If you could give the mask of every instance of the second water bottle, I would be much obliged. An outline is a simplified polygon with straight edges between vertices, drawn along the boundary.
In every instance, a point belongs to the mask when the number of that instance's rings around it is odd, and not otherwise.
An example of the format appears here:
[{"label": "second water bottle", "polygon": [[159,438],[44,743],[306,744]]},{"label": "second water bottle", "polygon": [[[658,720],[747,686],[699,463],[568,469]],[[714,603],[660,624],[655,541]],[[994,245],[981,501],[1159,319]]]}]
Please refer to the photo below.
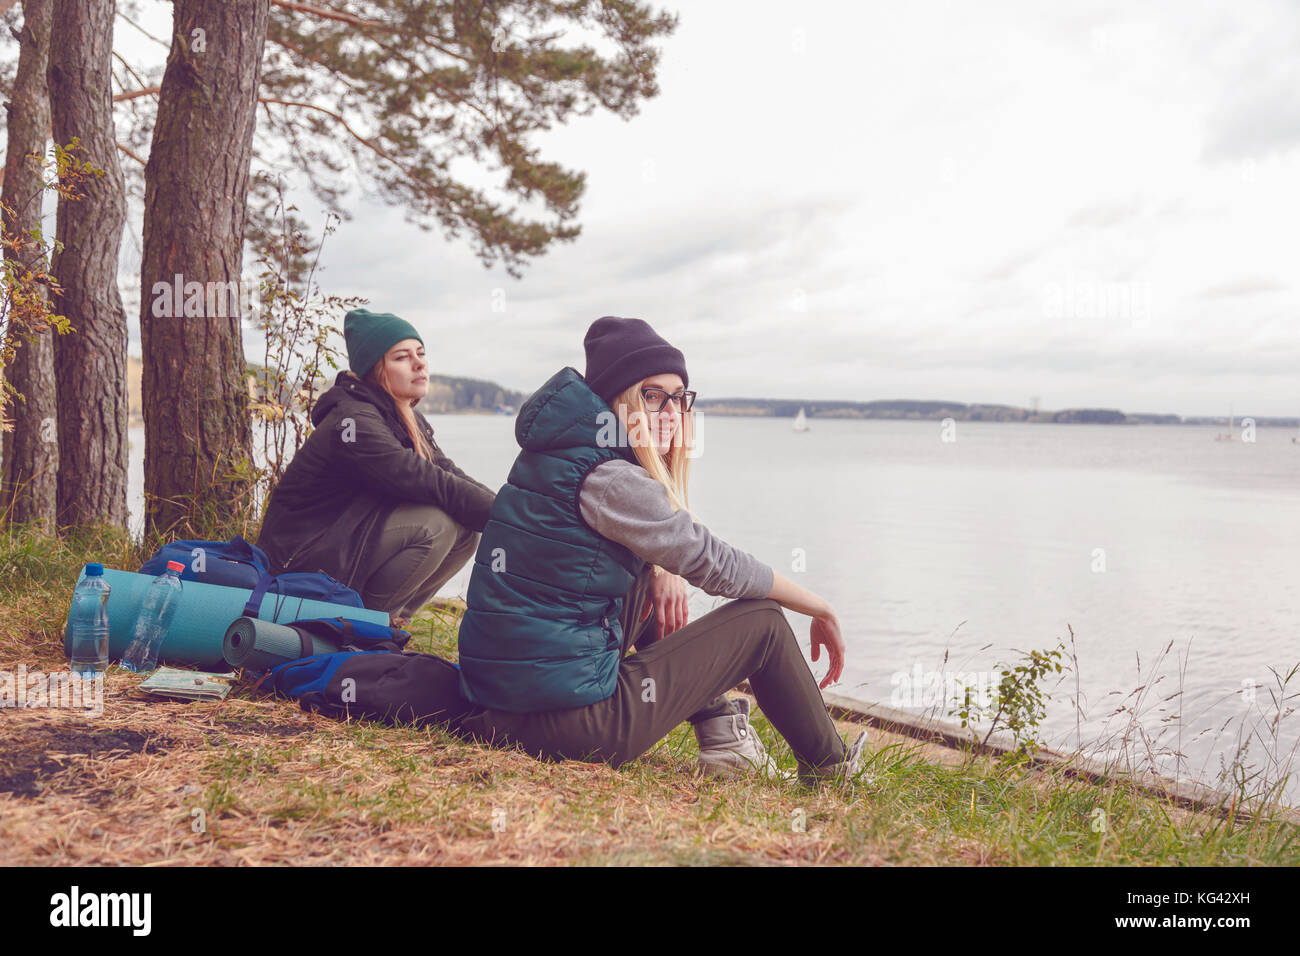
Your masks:
[{"label": "second water bottle", "polygon": [[169,561],[165,572],[151,583],[142,602],[135,624],[130,644],[121,660],[121,667],[126,670],[143,673],[154,670],[157,666],[160,647],[174,617],[182,596],[182,583],[179,576],[185,565],[175,561]]}]

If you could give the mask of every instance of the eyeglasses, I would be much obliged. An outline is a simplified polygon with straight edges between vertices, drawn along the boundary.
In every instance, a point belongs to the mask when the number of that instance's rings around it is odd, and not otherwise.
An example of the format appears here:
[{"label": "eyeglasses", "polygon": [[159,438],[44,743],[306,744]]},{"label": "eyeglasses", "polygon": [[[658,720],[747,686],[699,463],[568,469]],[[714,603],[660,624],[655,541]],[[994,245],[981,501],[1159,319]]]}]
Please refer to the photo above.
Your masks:
[{"label": "eyeglasses", "polygon": [[697,394],[695,391],[683,390],[671,395],[666,390],[654,387],[642,389],[642,396],[645,401],[647,410],[651,412],[658,412],[662,410],[670,399],[675,403],[680,411],[684,413],[691,411]]}]

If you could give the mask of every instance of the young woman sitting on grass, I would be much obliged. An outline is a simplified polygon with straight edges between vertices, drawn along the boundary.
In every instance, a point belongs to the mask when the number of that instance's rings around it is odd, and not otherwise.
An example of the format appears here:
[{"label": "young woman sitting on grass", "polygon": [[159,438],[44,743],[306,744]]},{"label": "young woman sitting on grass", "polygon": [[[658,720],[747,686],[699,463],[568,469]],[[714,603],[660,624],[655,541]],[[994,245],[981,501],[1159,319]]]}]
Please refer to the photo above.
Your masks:
[{"label": "young woman sitting on grass", "polygon": [[[585,338],[586,376],[565,367],[524,403],[515,425],[521,451],[493,506],[476,554],[459,639],[462,691],[477,707],[460,725],[475,740],[522,748],[537,757],[605,761],[617,767],[645,753],[685,719],[695,724],[703,770],[772,770],[770,759],[748,723],[748,701],[730,701],[724,692],[747,679],[762,711],[794,751],[802,781],[852,777],[861,765],[865,731],[849,749],[837,732],[781,607],[812,616],[812,659],[827,651],[830,665],[821,688],[839,679],[845,649],[837,617],[827,602],[713,535],[687,509],[687,476],[693,417],[685,358],[640,319],[604,317],[592,324]],[[705,592],[735,599],[688,624],[683,578]]]},{"label": "young woman sitting on grass", "polygon": [[358,591],[366,608],[389,612],[392,623],[403,627],[472,556],[495,495],[490,489],[461,471],[436,445],[432,428],[415,407],[429,389],[424,344],[415,328],[397,316],[356,309],[345,315],[344,332],[350,368],[339,372],[335,385],[321,396],[310,413],[314,429],[272,492],[257,543],[274,563],[273,571],[323,571]]}]

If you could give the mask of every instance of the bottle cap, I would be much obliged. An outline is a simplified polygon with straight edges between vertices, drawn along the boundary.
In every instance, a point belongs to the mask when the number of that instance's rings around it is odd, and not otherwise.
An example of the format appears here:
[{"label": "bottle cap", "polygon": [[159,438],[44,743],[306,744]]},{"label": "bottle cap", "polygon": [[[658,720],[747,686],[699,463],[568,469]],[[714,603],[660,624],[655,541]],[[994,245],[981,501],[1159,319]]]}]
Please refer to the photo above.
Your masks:
[{"label": "bottle cap", "polygon": [[167,565],[167,569],[179,572],[183,572],[186,566],[180,562],[174,561],[168,561]]},{"label": "bottle cap", "polygon": [[84,572],[87,577],[94,576],[102,576],[103,572],[103,565],[100,563],[86,563]]}]

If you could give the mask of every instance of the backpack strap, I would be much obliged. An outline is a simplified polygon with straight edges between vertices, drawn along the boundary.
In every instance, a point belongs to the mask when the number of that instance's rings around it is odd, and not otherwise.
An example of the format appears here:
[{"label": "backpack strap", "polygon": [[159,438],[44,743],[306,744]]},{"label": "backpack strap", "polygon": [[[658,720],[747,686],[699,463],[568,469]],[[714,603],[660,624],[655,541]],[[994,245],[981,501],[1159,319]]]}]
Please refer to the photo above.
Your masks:
[{"label": "backpack strap", "polygon": [[300,640],[300,657],[304,658],[312,656],[316,653],[314,647],[314,643],[311,634],[305,629],[298,627],[293,627]]},{"label": "backpack strap", "polygon": [[243,616],[258,618],[260,609],[264,596],[270,591],[274,590],[277,594],[281,594],[278,577],[265,570],[259,570],[259,581],[252,591],[249,599],[244,608]]},{"label": "backpack strap", "polygon": [[379,649],[400,651],[412,636],[406,630],[364,621],[340,617],[305,619],[292,622],[289,626],[304,631],[345,648],[352,647],[360,650]]},{"label": "backpack strap", "polygon": [[258,618],[262,601],[274,578],[268,573],[264,571],[260,574],[258,582],[251,593],[250,597],[243,610],[243,616]]}]

